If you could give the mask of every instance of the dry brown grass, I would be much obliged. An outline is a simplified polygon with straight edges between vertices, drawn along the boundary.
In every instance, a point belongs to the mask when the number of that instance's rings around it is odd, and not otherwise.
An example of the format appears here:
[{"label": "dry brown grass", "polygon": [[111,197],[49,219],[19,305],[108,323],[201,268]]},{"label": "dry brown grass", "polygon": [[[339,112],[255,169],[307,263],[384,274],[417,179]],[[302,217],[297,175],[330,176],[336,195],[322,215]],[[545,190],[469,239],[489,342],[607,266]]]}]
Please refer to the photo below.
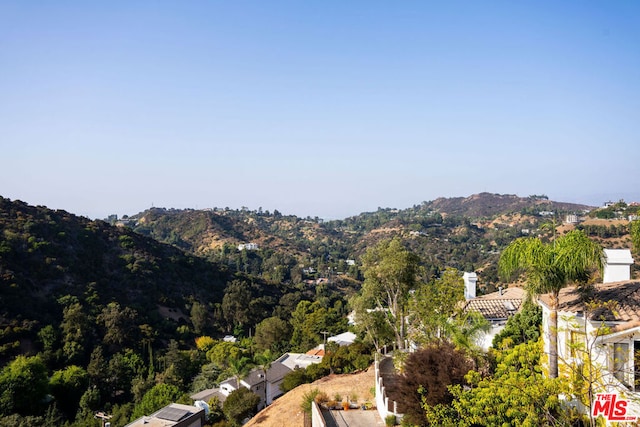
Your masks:
[{"label": "dry brown grass", "polygon": [[373,365],[366,371],[354,374],[331,375],[320,379],[313,383],[299,386],[277,399],[273,404],[259,412],[245,427],[259,426],[264,427],[276,427],[303,426],[303,413],[300,407],[303,400],[304,394],[315,388],[332,398],[339,393],[343,398],[357,394],[359,402],[369,401],[373,403],[375,398],[370,392],[375,383]]}]

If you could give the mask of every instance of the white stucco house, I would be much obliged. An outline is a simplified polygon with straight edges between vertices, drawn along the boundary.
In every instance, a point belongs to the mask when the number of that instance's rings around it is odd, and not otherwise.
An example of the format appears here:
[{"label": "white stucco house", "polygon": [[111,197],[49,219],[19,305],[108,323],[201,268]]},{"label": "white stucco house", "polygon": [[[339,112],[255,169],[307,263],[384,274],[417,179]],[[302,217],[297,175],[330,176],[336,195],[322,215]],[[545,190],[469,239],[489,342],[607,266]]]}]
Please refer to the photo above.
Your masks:
[{"label": "white stucco house", "polygon": [[[558,302],[558,325],[557,329],[558,347],[558,368],[560,376],[571,376],[590,359],[594,374],[592,378],[597,392],[617,393],[629,400],[635,414],[640,416],[640,280],[630,280],[630,266],[633,262],[630,251],[626,250],[605,250],[605,259],[606,263],[603,283],[597,284],[587,291],[574,286],[565,288],[560,291]],[[538,301],[543,310],[543,331],[544,353],[549,354],[549,339],[551,332],[548,320],[551,312],[551,294],[539,296]],[[580,409],[585,410],[584,403],[575,402]]]},{"label": "white stucco house", "polygon": [[526,292],[522,288],[514,287],[502,288],[495,292],[479,296],[476,296],[477,277],[476,273],[470,273],[466,272],[462,275],[465,286],[465,303],[463,308],[464,312],[473,311],[480,313],[490,324],[490,329],[486,332],[482,334],[477,343],[482,349],[487,350],[491,347],[493,339],[505,326],[508,319],[520,310],[522,304],[526,296]]},{"label": "white stucco house", "polygon": [[495,292],[477,297],[467,301],[464,308],[465,311],[475,311],[480,313],[489,321],[490,329],[486,332],[482,334],[477,343],[482,349],[487,350],[491,347],[494,337],[503,330],[509,318],[519,312],[527,293],[522,288],[516,287],[509,287]]}]

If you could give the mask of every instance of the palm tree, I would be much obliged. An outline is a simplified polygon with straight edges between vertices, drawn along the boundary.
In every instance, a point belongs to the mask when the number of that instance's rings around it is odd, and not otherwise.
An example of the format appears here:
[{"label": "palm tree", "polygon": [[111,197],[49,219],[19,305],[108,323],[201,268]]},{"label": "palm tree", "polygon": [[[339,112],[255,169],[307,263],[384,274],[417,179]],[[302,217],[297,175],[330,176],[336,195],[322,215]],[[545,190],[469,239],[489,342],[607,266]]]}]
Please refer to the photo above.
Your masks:
[{"label": "palm tree", "polygon": [[259,353],[254,356],[254,361],[259,368],[263,372],[264,384],[264,402],[265,408],[267,405],[267,401],[268,397],[267,392],[267,386],[268,382],[267,375],[269,368],[270,370],[271,365],[275,358],[273,354],[269,348],[262,353]]},{"label": "palm tree", "polygon": [[228,370],[232,375],[235,380],[235,385],[238,389],[241,387],[240,382],[243,378],[244,379],[249,372],[250,368],[249,364],[251,360],[248,357],[243,356],[235,358],[229,360],[229,366]]},{"label": "palm tree", "polygon": [[603,251],[599,245],[591,240],[580,230],[573,230],[550,243],[544,243],[538,238],[529,237],[516,239],[502,252],[499,262],[499,273],[504,280],[508,280],[516,273],[524,273],[527,280],[527,290],[531,296],[550,293],[549,337],[549,376],[555,379],[558,375],[557,329],[557,317],[559,291],[570,283],[585,284],[594,268],[602,269]]}]

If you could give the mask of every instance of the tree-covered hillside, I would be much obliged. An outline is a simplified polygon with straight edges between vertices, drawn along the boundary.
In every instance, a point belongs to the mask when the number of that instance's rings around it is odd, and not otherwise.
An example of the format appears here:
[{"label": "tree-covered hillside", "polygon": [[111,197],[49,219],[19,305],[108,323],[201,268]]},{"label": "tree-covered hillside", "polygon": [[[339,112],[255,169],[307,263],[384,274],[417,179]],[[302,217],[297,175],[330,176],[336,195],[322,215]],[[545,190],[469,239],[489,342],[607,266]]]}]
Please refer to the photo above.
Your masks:
[{"label": "tree-covered hillside", "polygon": [[[288,322],[300,301],[313,302],[342,319],[346,314],[344,301],[332,306],[342,297],[329,285],[307,287],[300,282],[296,288],[289,282],[262,279],[145,236],[128,228],[112,226],[103,221],[93,221],[67,213],[0,197],[0,371],[0,425],[10,416],[35,418],[25,423],[55,425],[76,420],[76,426],[84,425],[85,419],[93,420],[93,410],[108,410],[122,418],[119,425],[126,421],[156,384],[172,385],[179,396],[199,387],[195,382],[207,360],[205,352],[196,349],[196,338],[205,335],[220,339],[229,332],[241,337],[250,335],[264,319],[275,316]],[[204,382],[210,386],[223,371],[219,368]],[[297,330],[300,338],[313,342],[319,338]],[[19,425],[18,419],[10,417],[7,425]],[[46,406],[51,419],[42,419]],[[288,337],[281,337],[289,349]],[[31,406],[23,402],[39,402]]]},{"label": "tree-covered hillside", "polygon": [[[163,325],[164,320],[160,308],[165,307],[173,312],[182,311],[195,301],[205,303],[221,301],[229,274],[216,264],[186,253],[173,247],[142,236],[129,229],[113,227],[102,221],[93,221],[61,211],[55,211],[42,207],[33,207],[21,202],[0,198],[0,283],[2,290],[0,311],[6,331],[1,340],[4,347],[19,339],[20,335],[33,335],[40,328],[48,324],[58,325],[63,321],[65,305],[60,299],[79,300],[86,315],[97,312],[113,301],[136,310],[139,324]],[[11,349],[3,347],[2,358],[11,355]],[[85,348],[82,352],[85,358],[92,348]],[[170,329],[175,335],[175,325],[161,327]]]},{"label": "tree-covered hillside", "polygon": [[[478,271],[481,277],[480,283],[492,292],[499,281],[494,267],[498,251],[514,239],[528,233],[550,234],[551,227],[542,227],[544,223],[561,222],[566,214],[584,212],[588,206],[550,201],[546,196],[523,197],[483,193],[465,198],[438,199],[405,209],[380,208],[374,212],[364,213],[341,220],[323,221],[317,218],[283,215],[278,212],[222,209],[195,210],[151,209],[128,218],[128,223],[138,232],[223,264],[235,271],[250,273],[268,280],[298,282],[306,278],[327,277],[341,275],[360,280],[357,262],[366,249],[383,239],[400,235],[423,260],[429,277],[436,277],[448,266],[464,271]],[[237,251],[237,245],[248,242],[257,243],[259,251]]]}]

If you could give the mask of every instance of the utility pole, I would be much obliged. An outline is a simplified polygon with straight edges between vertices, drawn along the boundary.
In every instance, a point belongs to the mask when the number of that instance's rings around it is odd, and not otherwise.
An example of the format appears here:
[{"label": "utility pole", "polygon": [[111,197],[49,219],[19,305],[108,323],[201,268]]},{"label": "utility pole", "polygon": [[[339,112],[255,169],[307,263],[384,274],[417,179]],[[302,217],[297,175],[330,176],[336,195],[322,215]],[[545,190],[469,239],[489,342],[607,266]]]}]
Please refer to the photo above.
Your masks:
[{"label": "utility pole", "polygon": [[[323,331],[319,333],[322,333],[324,337],[324,346],[323,351],[324,349],[324,354],[323,358],[327,356],[327,335],[330,333],[327,331]],[[333,371],[330,364],[330,359],[327,360],[329,360],[328,362],[331,375],[333,372]]]},{"label": "utility pole", "polygon": [[324,349],[325,355],[326,353],[327,335],[330,333],[327,331],[322,331],[319,333],[323,334],[324,338],[323,351]]}]

